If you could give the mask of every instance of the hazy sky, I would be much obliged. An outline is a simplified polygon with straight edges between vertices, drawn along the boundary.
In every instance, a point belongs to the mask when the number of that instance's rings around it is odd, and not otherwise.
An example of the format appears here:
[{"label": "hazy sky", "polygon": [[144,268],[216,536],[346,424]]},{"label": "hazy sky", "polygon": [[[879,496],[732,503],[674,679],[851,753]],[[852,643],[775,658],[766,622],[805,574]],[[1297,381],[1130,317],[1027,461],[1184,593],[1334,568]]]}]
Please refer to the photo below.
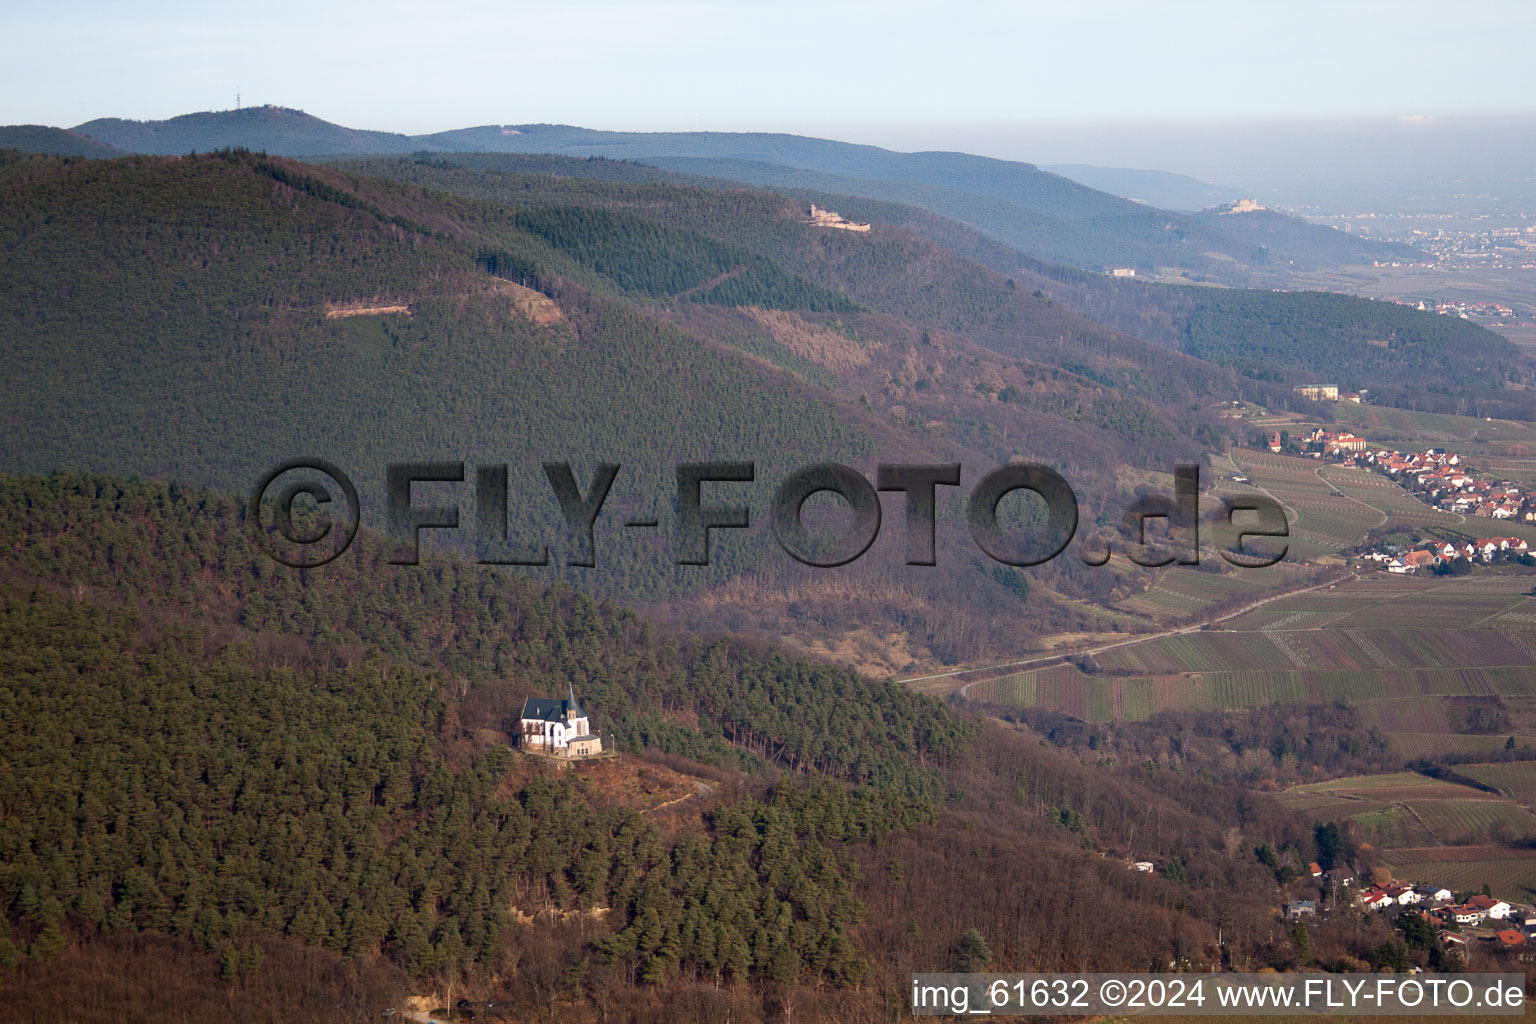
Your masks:
[{"label": "hazy sky", "polygon": [[216,4],[4,0],[0,37],[0,121],[72,125],[97,116],[160,118],[197,110],[265,103],[293,106],[350,126],[417,133],[483,123],[558,122],[622,129],[782,130],[916,149],[939,146],[1046,160],[1073,159],[1073,152],[1023,154],[1007,144],[1022,124],[1075,130],[1084,123],[1425,116],[1536,110],[1530,63],[1536,5],[1528,0],[1245,3],[1241,0],[1138,2],[1107,0],[957,4],[784,2],[392,2]]}]

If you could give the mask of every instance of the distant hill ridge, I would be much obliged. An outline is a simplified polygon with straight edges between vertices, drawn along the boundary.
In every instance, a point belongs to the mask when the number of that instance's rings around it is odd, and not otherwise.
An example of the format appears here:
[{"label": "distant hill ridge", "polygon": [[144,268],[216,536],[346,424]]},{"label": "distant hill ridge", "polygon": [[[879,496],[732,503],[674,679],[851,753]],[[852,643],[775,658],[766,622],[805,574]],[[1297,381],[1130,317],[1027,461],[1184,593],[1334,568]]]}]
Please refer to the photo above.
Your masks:
[{"label": "distant hill ridge", "polygon": [[1245,189],[1209,182],[1190,176],[1162,170],[1105,167],[1081,164],[1042,165],[1043,169],[1108,193],[1170,210],[1195,212],[1251,192]]},{"label": "distant hill ridge", "polygon": [[35,153],[44,153],[65,156],[80,156],[92,158],[108,158],[127,155],[125,151],[74,131],[53,127],[29,124],[0,127],[0,148]]},{"label": "distant hill ridge", "polygon": [[[74,127],[73,134],[124,152],[169,155],[239,147],[292,157],[402,154],[420,151],[544,154],[629,160],[781,190],[811,190],[912,204],[972,226],[1031,256],[1093,270],[1132,266],[1140,272],[1227,284],[1274,284],[1272,278],[1296,268],[1338,265],[1376,258],[1407,259],[1414,250],[1332,237],[1334,233],[1298,222],[1255,238],[1251,228],[1138,203],[1026,163],[955,152],[904,153],[870,146],[782,133],[620,132],[550,124],[486,125],[415,136],[347,128],[295,109],[269,105],[183,115],[156,122],[101,118]],[[64,148],[65,139],[0,127],[0,147],[94,155]]]},{"label": "distant hill ridge", "polygon": [[268,105],[223,111],[194,113],[157,121],[138,121],[115,118],[98,118],[75,127],[72,131],[128,152],[163,155],[179,155],[187,152],[240,147],[289,156],[399,152],[417,148],[409,137],[398,133],[351,129],[322,120],[299,110]]}]

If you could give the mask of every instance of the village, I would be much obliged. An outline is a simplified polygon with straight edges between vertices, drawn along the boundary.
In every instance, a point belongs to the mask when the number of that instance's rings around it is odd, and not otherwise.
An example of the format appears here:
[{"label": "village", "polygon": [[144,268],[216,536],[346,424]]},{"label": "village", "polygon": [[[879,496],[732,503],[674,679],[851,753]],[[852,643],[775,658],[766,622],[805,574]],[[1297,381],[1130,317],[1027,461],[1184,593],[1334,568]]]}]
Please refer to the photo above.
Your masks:
[{"label": "village", "polygon": [[1398,915],[1408,911],[1420,913],[1435,931],[1435,938],[1444,949],[1456,948],[1464,955],[1476,947],[1495,952],[1519,952],[1523,960],[1527,947],[1536,948],[1536,907],[1525,903],[1512,903],[1487,893],[1457,893],[1444,886],[1394,881],[1357,888],[1354,877],[1342,869],[1326,872],[1316,863],[1308,864],[1308,873],[1329,898],[1325,900],[1294,899],[1284,906],[1284,917],[1297,922],[1316,918],[1348,896],[1348,905],[1362,911]]},{"label": "village", "polygon": [[[1280,915],[1289,922],[1317,922],[1342,909],[1360,913],[1379,913],[1390,917],[1394,924],[1402,913],[1421,913],[1442,950],[1458,952],[1463,962],[1469,952],[1514,953],[1525,961],[1528,950],[1536,956],[1536,906],[1503,900],[1491,895],[1486,888],[1480,893],[1454,891],[1445,886],[1388,879],[1362,887],[1353,874],[1343,867],[1325,871],[1317,862],[1308,863],[1298,882],[1311,881],[1317,888],[1317,898],[1294,898],[1283,904]],[[1157,866],[1149,860],[1132,860],[1126,866],[1136,873],[1157,873]]]},{"label": "village", "polygon": [[[1486,520],[1489,525],[1505,521],[1536,523],[1536,494],[1515,484],[1472,473],[1458,454],[1433,447],[1409,453],[1373,447],[1368,440],[1347,431],[1329,431],[1320,427],[1298,438],[1287,438],[1277,431],[1271,433],[1268,448],[1277,453],[1288,447],[1313,458],[1349,463],[1383,474],[1436,510],[1461,517],[1470,526],[1474,520]],[[1453,572],[1478,564],[1525,559],[1529,554],[1529,543],[1521,537],[1495,535],[1456,540],[1428,537],[1411,547],[1394,543],[1373,544],[1357,555],[1396,575],[1424,571]]]}]

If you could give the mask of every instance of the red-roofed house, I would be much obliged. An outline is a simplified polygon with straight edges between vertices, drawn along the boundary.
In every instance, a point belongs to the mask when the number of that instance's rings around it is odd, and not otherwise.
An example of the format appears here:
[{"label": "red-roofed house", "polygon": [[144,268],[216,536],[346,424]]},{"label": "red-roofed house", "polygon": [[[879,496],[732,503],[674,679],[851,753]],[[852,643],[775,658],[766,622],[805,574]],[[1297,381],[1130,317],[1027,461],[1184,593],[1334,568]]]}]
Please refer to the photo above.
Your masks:
[{"label": "red-roofed house", "polygon": [[1366,909],[1378,910],[1397,902],[1383,890],[1375,886],[1360,893],[1356,898],[1357,903]]}]

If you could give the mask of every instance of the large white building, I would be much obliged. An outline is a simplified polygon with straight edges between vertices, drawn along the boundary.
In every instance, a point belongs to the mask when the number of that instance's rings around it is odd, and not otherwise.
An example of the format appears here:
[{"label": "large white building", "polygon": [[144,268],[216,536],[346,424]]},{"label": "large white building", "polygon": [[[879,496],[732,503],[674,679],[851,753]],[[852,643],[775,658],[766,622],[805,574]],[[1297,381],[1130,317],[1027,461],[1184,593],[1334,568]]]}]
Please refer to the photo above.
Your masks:
[{"label": "large white building", "polygon": [[525,749],[571,756],[586,756],[601,752],[600,739],[591,733],[589,718],[576,699],[572,687],[566,699],[548,698],[527,698],[519,721],[518,744]]}]

